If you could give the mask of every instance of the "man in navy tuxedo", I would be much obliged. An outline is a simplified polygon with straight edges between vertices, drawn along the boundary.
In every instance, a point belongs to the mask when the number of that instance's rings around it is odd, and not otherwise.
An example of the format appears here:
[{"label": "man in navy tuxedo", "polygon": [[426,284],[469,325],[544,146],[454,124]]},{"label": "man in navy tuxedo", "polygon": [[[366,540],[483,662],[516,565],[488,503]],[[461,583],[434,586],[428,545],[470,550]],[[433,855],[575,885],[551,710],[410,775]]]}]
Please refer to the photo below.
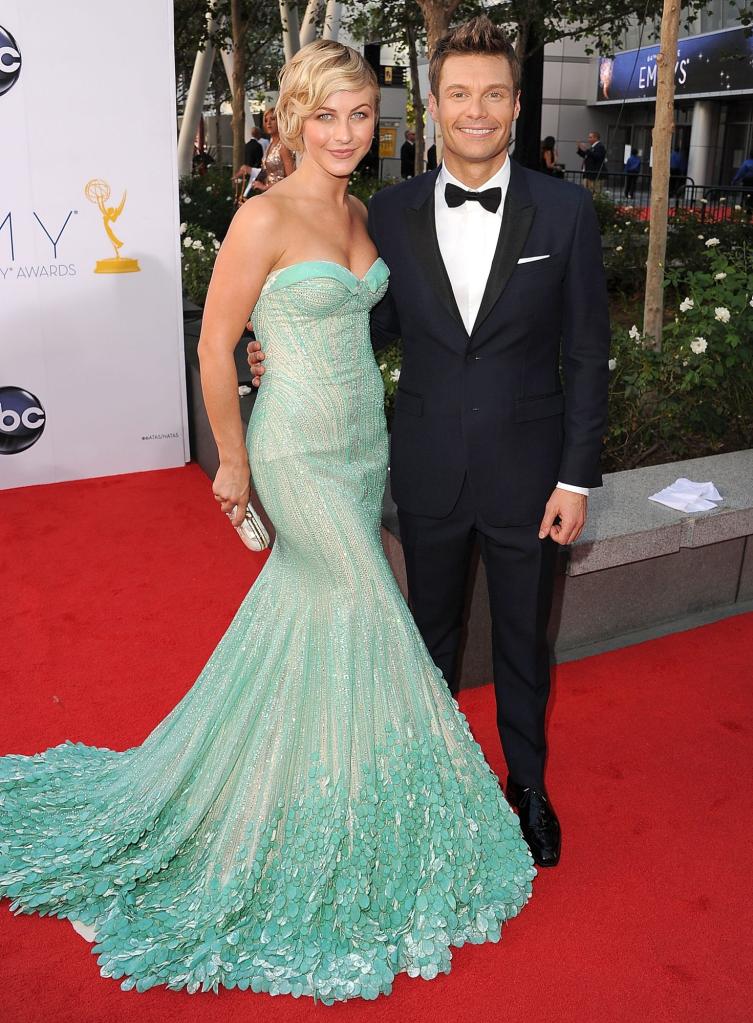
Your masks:
[{"label": "man in navy tuxedo", "polygon": [[[391,491],[397,505],[412,612],[433,658],[454,691],[467,574],[474,539],[478,538],[489,584],[498,726],[508,767],[507,798],[519,811],[522,830],[539,866],[556,865],[560,855],[560,826],[544,785],[545,714],[551,679],[545,628],[550,614],[556,547],[576,540],[585,524],[588,488],[600,485],[599,459],[606,420],[609,343],[608,307],[599,230],[590,193],[580,187],[521,167],[508,157],[511,129],[519,111],[520,68],[512,45],[486,17],[477,18],[450,31],[438,44],[430,62],[430,112],[443,131],[444,155],[439,168],[377,193],[369,203],[369,230],[390,270],[389,292],[372,313],[372,338],[376,349],[402,337],[403,361],[391,434]],[[252,342],[248,361],[255,368],[264,356]]]}]

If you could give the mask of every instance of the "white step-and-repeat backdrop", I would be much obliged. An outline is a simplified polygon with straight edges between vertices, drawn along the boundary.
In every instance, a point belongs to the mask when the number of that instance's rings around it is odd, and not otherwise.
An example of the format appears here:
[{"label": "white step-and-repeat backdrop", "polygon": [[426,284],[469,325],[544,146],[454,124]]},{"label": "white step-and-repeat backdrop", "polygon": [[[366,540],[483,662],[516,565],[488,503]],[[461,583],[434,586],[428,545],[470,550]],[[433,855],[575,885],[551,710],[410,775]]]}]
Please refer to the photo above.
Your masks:
[{"label": "white step-and-repeat backdrop", "polygon": [[181,302],[172,0],[75,0],[0,0],[0,433],[0,488],[183,465],[188,456]]}]

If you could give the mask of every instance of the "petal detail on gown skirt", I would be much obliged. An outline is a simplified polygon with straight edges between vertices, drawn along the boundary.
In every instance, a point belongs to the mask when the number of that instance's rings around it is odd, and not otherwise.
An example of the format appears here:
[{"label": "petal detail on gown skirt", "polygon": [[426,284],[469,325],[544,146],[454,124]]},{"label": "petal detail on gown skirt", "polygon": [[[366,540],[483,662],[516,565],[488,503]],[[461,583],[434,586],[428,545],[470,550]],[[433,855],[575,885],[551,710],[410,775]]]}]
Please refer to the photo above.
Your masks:
[{"label": "petal detail on gown skirt", "polygon": [[38,754],[0,756],[0,895],[11,899],[11,910],[67,917],[92,946],[103,974],[141,992],[158,984],[191,992],[234,988],[312,996],[324,1002],[388,993],[398,971],[430,979],[450,969],[451,946],[499,940],[502,924],[519,912],[529,898],[535,869],[516,817],[422,641],[384,556],[378,527],[388,452],[381,381],[369,343],[368,310],[386,291],[386,266],[378,259],[362,281],[333,263],[305,263],[271,277],[254,311],[254,324],[268,354],[269,373],[255,405],[248,440],[257,491],[278,532],[272,554],[195,683],[141,745],[121,752],[67,741]]}]

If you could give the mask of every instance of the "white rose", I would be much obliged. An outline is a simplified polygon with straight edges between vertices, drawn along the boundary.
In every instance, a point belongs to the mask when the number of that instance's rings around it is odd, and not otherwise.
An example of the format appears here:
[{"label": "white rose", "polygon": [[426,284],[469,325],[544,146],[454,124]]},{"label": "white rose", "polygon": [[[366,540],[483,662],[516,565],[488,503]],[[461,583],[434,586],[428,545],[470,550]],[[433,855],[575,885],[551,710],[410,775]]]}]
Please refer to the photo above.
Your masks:
[{"label": "white rose", "polygon": [[742,208],[742,206],[738,204],[735,204],[734,206],[734,210],[736,211],[740,211]]},{"label": "white rose", "polygon": [[628,334],[630,338],[636,342],[640,340],[641,335],[638,328],[635,324],[630,327]]},{"label": "white rose", "polygon": [[613,372],[616,368],[617,362],[616,358],[610,358],[608,361],[608,369]]},{"label": "white rose", "polygon": [[680,304],[679,308],[681,312],[686,312],[694,308],[694,301],[691,297],[686,297]]},{"label": "white rose", "polygon": [[706,198],[701,198],[700,201],[701,203],[706,204],[708,203],[708,199]]},{"label": "white rose", "polygon": [[753,297],[752,295],[749,304],[752,309],[753,307]]},{"label": "white rose", "polygon": [[387,368],[387,367],[386,363],[380,363],[378,369],[382,372],[386,372]]},{"label": "white rose", "polygon": [[705,237],[701,234],[700,234],[696,237],[700,240],[703,240],[704,238]]},{"label": "white rose", "polygon": [[718,272],[718,273],[714,275],[714,279],[718,281],[722,280],[726,278],[727,274],[726,272]]},{"label": "white rose", "polygon": [[192,246],[192,240],[191,238],[187,236],[184,240],[182,245],[186,248],[188,248]]},{"label": "white rose", "polygon": [[195,250],[203,250],[203,243],[199,238],[193,242],[191,247]]},{"label": "white rose", "polygon": [[719,321],[724,323],[728,323],[731,315],[729,310],[725,307],[715,307],[715,319]]},{"label": "white rose", "polygon": [[208,186],[206,189],[207,192],[211,192],[212,191],[211,186]]},{"label": "white rose", "polygon": [[214,239],[212,244],[215,251],[218,251],[220,247],[220,244],[218,240]]},{"label": "white rose", "polygon": [[619,245],[620,246],[617,246],[615,250],[616,252],[620,252],[623,251],[623,246]]},{"label": "white rose", "polygon": [[397,382],[400,377],[400,368],[391,370],[390,377],[393,382]]},{"label": "white rose", "polygon": [[702,337],[696,337],[690,344],[691,351],[695,354],[703,354],[707,349],[708,345],[706,339]]},{"label": "white rose", "polygon": [[238,394],[242,397],[252,393],[252,388],[247,385],[239,385],[238,390]]},{"label": "white rose", "polygon": [[187,222],[186,224],[185,222],[180,224],[180,233],[183,234],[186,232],[187,228]]},{"label": "white rose", "polygon": [[187,204],[191,204],[191,200],[190,196],[185,196],[183,200],[184,203]]},{"label": "white rose", "polygon": [[706,247],[710,248],[720,245],[720,239],[713,237],[715,238],[709,238],[705,243]]}]

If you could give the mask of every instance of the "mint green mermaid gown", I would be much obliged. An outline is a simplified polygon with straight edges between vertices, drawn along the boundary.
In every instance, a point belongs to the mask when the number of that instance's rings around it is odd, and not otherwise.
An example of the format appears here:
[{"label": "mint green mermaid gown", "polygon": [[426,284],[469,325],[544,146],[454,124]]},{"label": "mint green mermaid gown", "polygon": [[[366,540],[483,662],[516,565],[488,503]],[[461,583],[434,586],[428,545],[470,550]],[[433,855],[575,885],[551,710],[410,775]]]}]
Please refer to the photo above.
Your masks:
[{"label": "mint green mermaid gown", "polygon": [[121,752],[67,741],[36,755],[0,757],[0,895],[9,897],[13,912],[51,914],[92,926],[101,974],[141,992],[157,984],[193,992],[224,987],[312,996],[324,1002],[389,993],[397,972],[429,978],[450,970],[450,946],[499,940],[502,922],[516,915],[530,897],[535,867],[512,811],[420,637],[382,551],[380,516],[388,453],[382,383],[369,338],[369,310],[386,291],[388,270],[378,258],[362,280],[337,263],[310,260],[272,273],[267,279],[252,317],[267,357],[267,370],[247,435],[255,486],[278,533],[272,554],[192,688],[141,745]]}]

